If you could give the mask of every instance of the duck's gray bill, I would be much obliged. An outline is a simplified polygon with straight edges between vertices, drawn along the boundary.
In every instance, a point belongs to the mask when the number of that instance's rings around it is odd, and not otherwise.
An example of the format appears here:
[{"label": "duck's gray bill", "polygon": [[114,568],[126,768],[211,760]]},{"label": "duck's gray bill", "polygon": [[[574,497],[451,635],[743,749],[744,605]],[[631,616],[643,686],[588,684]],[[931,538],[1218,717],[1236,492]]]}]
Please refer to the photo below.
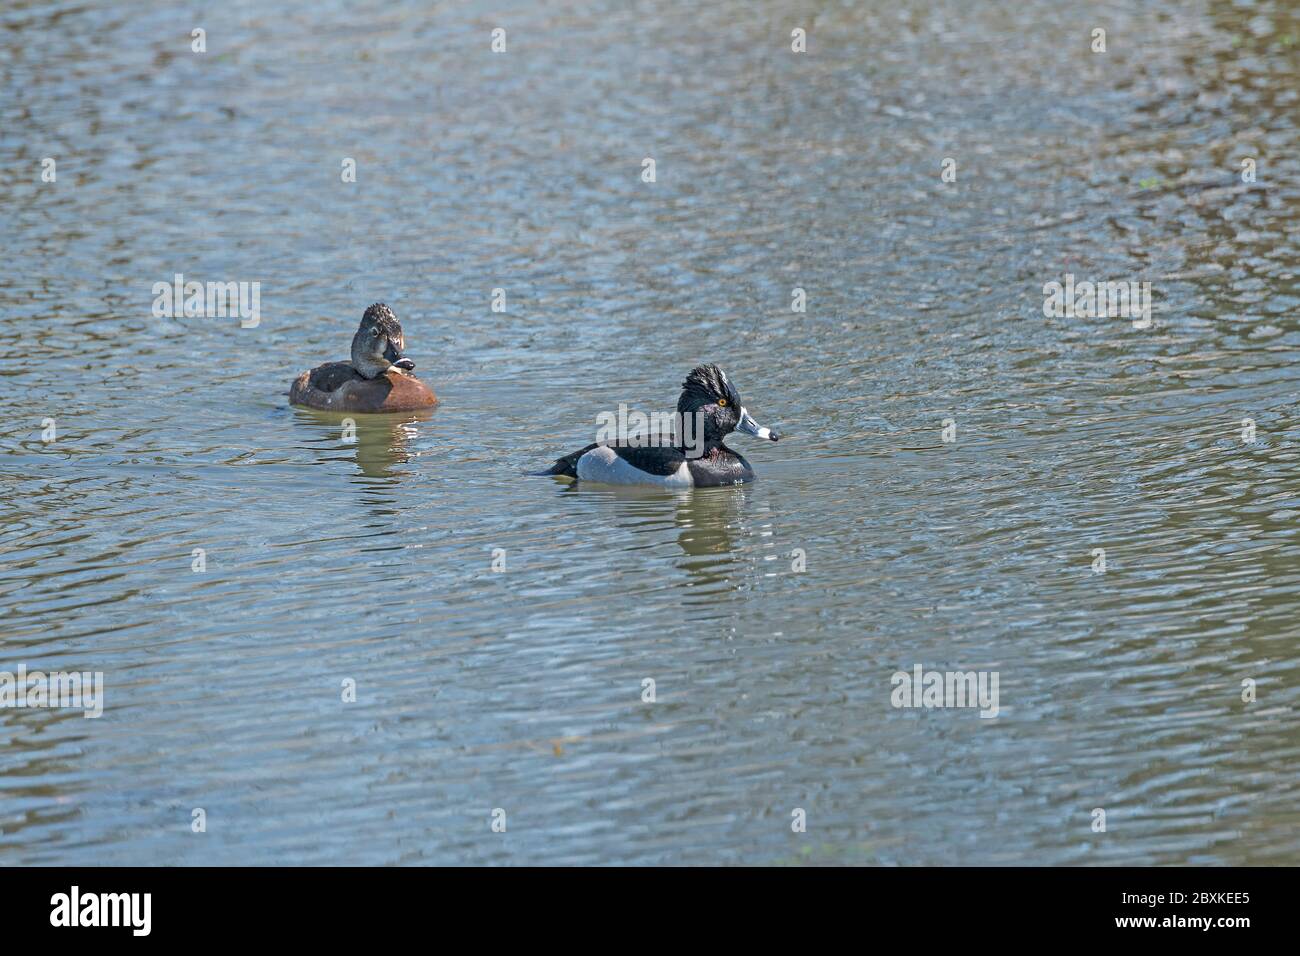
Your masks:
[{"label": "duck's gray bill", "polygon": [[415,363],[411,359],[403,357],[392,364],[396,367],[408,371],[415,369]]},{"label": "duck's gray bill", "polygon": [[761,439],[770,440],[774,442],[778,441],[780,436],[766,427],[759,426],[743,406],[740,411],[740,419],[736,428]]}]

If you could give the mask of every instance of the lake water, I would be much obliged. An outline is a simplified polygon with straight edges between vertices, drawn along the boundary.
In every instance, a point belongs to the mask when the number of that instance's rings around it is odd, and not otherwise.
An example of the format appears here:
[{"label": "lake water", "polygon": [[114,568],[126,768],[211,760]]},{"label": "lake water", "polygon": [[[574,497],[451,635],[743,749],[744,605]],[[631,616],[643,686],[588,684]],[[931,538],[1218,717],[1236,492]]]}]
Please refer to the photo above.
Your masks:
[{"label": "lake water", "polygon": [[[202,16],[143,3],[17,2],[0,14],[0,384],[0,670],[103,671],[104,716],[67,709],[0,709],[0,864],[785,864],[1300,864],[1300,539],[1300,239],[1300,14],[1286,2],[1021,3],[423,5],[415,2],[218,4]],[[600,411],[672,409],[684,373],[701,360],[721,363],[779,445],[735,437],[760,477],[748,487],[671,493],[576,486],[521,474],[593,440]],[[287,406],[287,385],[301,369],[345,356],[362,309],[385,300],[404,322],[409,353],[442,402],[432,414],[360,421],[352,443],[334,419]],[[1000,710],[893,708],[891,675],[915,668],[996,672]],[[153,317],[153,285],[179,273],[200,281],[259,281],[261,319]],[[1044,316],[1044,283],[1075,279],[1151,282],[1153,320]],[[791,52],[792,28],[807,29],[808,53]]]}]

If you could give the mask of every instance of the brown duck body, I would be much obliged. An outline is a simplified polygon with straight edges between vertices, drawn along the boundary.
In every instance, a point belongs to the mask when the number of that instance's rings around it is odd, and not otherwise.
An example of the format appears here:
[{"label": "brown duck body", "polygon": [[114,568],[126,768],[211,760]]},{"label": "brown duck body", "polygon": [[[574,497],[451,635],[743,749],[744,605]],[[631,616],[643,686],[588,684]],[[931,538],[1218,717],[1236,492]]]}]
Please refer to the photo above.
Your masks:
[{"label": "brown duck body", "polygon": [[293,382],[289,394],[290,403],[324,411],[371,413],[404,412],[429,408],[437,404],[437,398],[429,387],[414,377],[395,370],[388,371],[372,379],[368,379],[359,374],[349,362],[330,362],[303,373]]}]

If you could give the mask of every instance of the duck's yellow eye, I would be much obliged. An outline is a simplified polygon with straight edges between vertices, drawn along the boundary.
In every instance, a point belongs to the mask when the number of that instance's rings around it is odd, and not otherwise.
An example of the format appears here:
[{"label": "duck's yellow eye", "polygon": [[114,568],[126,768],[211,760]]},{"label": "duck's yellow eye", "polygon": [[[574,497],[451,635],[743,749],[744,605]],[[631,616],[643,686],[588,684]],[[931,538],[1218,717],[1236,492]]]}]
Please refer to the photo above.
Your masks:
[{"label": "duck's yellow eye", "polygon": [[720,407],[725,407],[729,404],[726,399],[719,399],[717,403]]}]

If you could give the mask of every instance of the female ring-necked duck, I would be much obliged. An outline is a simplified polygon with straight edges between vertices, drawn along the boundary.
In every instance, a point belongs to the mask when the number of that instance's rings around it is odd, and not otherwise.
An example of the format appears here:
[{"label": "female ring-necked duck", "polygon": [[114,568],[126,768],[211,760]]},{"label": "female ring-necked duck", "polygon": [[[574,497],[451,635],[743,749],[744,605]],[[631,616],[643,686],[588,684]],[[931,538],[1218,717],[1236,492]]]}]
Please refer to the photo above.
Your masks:
[{"label": "female ring-necked duck", "polygon": [[289,395],[292,404],[330,411],[371,412],[403,412],[432,407],[438,401],[430,388],[408,373],[416,366],[403,354],[404,338],[401,326],[395,315],[385,304],[375,303],[366,309],[352,342],[350,362],[330,362],[303,373],[292,384]]},{"label": "female ring-necked duck", "polygon": [[556,460],[553,466],[540,474],[586,481],[616,484],[645,484],[673,488],[706,487],[737,484],[752,481],[756,475],[748,461],[723,443],[725,436],[737,429],[759,438],[776,442],[780,436],[755,422],[744,407],[737,391],[723,370],[708,363],[693,369],[686,378],[677,406],[679,416],[700,414],[703,424],[703,440],[686,445],[650,447],[621,444],[594,443]]}]

